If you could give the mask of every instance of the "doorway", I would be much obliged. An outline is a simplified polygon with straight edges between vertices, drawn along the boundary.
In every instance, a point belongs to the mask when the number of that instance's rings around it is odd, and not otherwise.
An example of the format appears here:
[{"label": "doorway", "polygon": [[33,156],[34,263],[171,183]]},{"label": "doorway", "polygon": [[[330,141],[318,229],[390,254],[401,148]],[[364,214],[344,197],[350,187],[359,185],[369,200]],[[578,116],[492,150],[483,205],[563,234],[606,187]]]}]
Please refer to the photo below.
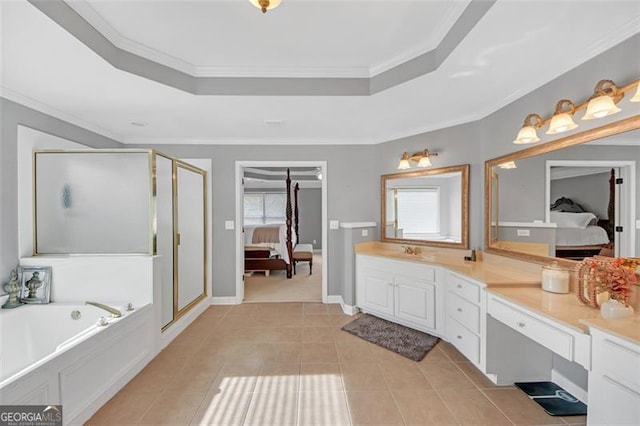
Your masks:
[{"label": "doorway", "polygon": [[[635,161],[607,161],[571,160],[547,160],[546,165],[546,214],[545,219],[546,223],[555,222],[551,218],[550,206],[558,201],[558,192],[553,190],[553,181],[566,181],[564,187],[570,187],[573,192],[577,191],[587,179],[598,176],[602,189],[597,191],[589,183],[584,191],[583,199],[578,198],[570,200],[578,204],[583,203],[594,204],[585,208],[589,210],[598,210],[594,221],[605,229],[610,225],[609,234],[611,257],[624,257],[635,256],[635,228],[634,223],[636,202],[635,197],[635,186],[636,180]],[[604,200],[596,207],[594,200],[598,195]]]},{"label": "doorway", "polygon": [[[310,301],[303,298],[308,294],[301,290],[299,284],[315,285],[319,284],[320,288],[315,300],[327,303],[327,283],[327,168],[326,161],[236,161],[236,215],[235,224],[236,246],[236,303],[247,301]],[[271,213],[264,209],[265,203],[270,205],[267,209],[280,205],[286,191],[282,185],[286,177],[286,169],[290,169],[292,182],[290,195],[292,207],[296,196],[300,195],[300,202],[305,200],[305,177],[311,177],[320,193],[319,220],[319,235],[304,228],[305,218],[305,204],[300,204],[300,228],[295,232],[293,220],[291,225],[292,243],[297,233],[300,237],[298,244],[307,244],[314,248],[313,262],[300,262],[296,264],[296,273],[291,279],[287,278],[285,272],[280,270],[261,270],[256,266],[252,266],[250,271],[245,271],[245,245],[251,250],[257,250],[261,244],[252,234],[260,224],[282,227],[278,232],[284,235],[284,225],[274,224],[284,220],[278,220],[279,213]],[[269,258],[280,258],[277,244],[262,244],[268,247],[269,251],[259,250],[259,254],[269,253]],[[256,207],[245,224],[245,194],[250,194],[248,200]],[[294,192],[295,183],[299,184],[300,192]],[[248,245],[247,240],[249,233],[251,238]]]}]

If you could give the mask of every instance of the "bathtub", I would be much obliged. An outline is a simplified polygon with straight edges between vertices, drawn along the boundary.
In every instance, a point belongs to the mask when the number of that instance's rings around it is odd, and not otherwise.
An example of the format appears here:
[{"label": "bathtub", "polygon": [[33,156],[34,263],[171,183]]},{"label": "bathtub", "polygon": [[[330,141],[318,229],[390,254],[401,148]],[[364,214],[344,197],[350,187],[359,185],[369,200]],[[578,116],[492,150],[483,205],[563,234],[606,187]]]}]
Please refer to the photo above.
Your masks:
[{"label": "bathtub", "polygon": [[[45,305],[28,305],[0,312],[0,404],[62,404],[64,424],[78,424],[84,422],[103,404],[147,364],[154,355],[154,318],[152,305],[139,306],[127,313],[122,308],[125,303],[108,303],[124,311],[122,318],[111,318],[109,313],[97,307],[85,305],[53,303]],[[109,323],[105,326],[96,325],[101,316]]]}]

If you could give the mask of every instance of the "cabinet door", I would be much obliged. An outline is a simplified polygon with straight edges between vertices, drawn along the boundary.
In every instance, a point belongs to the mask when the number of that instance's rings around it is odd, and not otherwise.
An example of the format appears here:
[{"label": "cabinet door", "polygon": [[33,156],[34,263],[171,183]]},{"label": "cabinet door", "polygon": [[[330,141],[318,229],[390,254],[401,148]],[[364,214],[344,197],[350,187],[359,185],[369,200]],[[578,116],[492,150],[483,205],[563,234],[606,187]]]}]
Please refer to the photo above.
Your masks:
[{"label": "cabinet door", "polygon": [[[593,425],[636,425],[640,424],[640,394],[629,387],[606,375],[603,375],[594,381],[590,379],[589,399],[588,424]],[[595,383],[592,390],[592,386]]]},{"label": "cabinet door", "polygon": [[399,318],[415,323],[428,328],[435,329],[435,286],[433,283],[411,277],[395,275],[395,315]]},{"label": "cabinet door", "polygon": [[393,277],[391,273],[368,268],[363,268],[361,300],[358,301],[360,307],[365,310],[375,311],[393,316]]}]

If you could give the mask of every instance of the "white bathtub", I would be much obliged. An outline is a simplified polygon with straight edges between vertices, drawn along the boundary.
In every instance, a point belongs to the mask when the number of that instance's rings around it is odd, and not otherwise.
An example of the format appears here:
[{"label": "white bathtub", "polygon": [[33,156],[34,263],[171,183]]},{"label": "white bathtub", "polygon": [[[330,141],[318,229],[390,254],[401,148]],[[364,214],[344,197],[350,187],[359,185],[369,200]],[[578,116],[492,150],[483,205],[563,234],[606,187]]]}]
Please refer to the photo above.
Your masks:
[{"label": "white bathtub", "polygon": [[[154,355],[153,326],[153,305],[138,307],[130,312],[123,312],[122,318],[111,318],[108,312],[94,306],[52,303],[47,305],[29,305],[0,312],[0,404],[62,404],[64,424],[82,423],[144,367]],[[107,326],[95,325],[102,315],[110,322]],[[122,308],[125,303],[108,303],[112,306]],[[78,319],[71,318],[74,311],[81,313]]]}]

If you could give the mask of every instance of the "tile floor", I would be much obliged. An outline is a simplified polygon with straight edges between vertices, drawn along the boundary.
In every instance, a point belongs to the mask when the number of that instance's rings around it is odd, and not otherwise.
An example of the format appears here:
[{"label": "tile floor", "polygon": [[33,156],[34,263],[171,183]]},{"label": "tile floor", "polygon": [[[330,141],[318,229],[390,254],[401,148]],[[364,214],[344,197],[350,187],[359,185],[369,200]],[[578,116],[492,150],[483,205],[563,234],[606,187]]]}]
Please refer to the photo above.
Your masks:
[{"label": "tile floor", "polygon": [[358,425],[362,424],[393,425],[548,425],[585,424],[586,417],[550,417],[517,388],[494,386],[452,346],[442,341],[420,362],[414,362],[341,331],[340,327],[355,318],[342,314],[339,306],[314,303],[268,303],[211,307],[165,349],[136,377],[88,421],[89,425],[169,424],[174,425]]}]

